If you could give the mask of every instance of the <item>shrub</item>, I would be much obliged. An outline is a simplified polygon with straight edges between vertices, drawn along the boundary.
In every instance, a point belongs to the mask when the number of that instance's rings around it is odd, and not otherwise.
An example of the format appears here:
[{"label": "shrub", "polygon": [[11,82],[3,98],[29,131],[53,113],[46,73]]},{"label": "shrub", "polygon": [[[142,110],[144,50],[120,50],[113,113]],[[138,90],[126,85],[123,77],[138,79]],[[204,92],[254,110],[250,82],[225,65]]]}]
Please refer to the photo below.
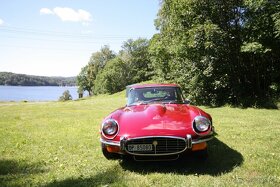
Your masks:
[{"label": "shrub", "polygon": [[62,96],[60,96],[59,101],[65,101],[72,100],[72,97],[69,91],[70,90],[67,90],[63,92]]}]

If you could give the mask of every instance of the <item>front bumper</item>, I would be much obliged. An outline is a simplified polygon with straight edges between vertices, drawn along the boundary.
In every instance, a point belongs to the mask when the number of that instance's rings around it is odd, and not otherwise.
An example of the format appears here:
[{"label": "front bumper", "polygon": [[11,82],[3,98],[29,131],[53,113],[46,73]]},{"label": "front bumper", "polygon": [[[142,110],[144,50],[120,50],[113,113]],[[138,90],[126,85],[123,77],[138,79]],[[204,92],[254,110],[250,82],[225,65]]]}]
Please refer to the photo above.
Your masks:
[{"label": "front bumper", "polygon": [[[179,137],[161,136],[146,137],[142,137],[132,138],[135,139],[154,138],[171,138],[184,140],[186,143],[186,145],[184,149],[177,152],[170,153],[166,154],[156,154],[159,155],[172,155],[181,153],[187,150],[192,150],[193,147],[196,147],[196,144],[202,144],[214,138],[213,133],[210,134],[210,135],[198,138],[199,139],[192,139],[191,135],[186,135],[186,138]],[[127,141],[131,140],[124,137],[123,138],[122,136],[120,141],[116,141],[100,139],[101,143],[107,146],[111,146],[118,147],[120,151],[117,153],[124,154],[139,155],[143,155],[150,156],[146,154],[137,154],[127,151],[126,146],[125,146]],[[155,154],[150,154],[153,155]]]}]

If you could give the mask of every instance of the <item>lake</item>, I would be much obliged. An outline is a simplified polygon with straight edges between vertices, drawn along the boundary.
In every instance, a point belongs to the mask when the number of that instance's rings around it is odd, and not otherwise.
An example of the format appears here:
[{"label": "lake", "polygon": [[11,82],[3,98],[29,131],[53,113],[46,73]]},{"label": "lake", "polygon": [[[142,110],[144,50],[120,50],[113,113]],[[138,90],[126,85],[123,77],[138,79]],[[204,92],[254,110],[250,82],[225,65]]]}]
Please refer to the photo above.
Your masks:
[{"label": "lake", "polygon": [[[62,94],[65,90],[69,90],[71,95],[73,99],[77,99],[78,95],[77,91],[78,87],[68,87],[48,86],[0,86],[0,101],[57,101]],[[84,94],[85,97],[88,94]]]}]

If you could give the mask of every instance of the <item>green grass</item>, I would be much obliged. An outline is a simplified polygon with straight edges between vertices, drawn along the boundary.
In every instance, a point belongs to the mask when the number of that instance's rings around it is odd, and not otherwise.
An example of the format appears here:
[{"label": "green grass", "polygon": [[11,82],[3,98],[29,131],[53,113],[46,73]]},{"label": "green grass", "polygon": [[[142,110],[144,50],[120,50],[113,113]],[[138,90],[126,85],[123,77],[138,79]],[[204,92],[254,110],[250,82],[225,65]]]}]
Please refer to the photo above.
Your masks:
[{"label": "green grass", "polygon": [[0,186],[268,186],[280,186],[280,110],[254,109],[242,109],[226,107],[216,108],[201,107],[212,115],[218,136],[209,145],[209,159],[205,162],[200,162],[192,158],[180,162],[130,163],[132,162],[109,161],[104,158],[100,150],[99,133],[99,127],[103,118],[115,109],[125,104],[125,94],[123,92],[113,95],[104,95],[79,101],[34,103],[30,102],[23,103],[5,102],[0,103]]}]

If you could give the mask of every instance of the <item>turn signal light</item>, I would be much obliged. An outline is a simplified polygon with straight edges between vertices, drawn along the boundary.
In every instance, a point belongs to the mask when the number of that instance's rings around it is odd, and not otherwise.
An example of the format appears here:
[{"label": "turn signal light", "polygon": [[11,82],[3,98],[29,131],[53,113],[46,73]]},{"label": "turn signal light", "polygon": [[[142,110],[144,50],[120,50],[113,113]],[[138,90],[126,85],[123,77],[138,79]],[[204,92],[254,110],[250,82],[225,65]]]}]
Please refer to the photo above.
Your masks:
[{"label": "turn signal light", "polygon": [[194,144],[192,147],[192,151],[195,151],[202,150],[206,149],[207,145],[206,142],[202,142],[204,143]]},{"label": "turn signal light", "polygon": [[113,153],[115,153],[120,151],[120,148],[117,146],[107,146],[106,148],[108,152]]}]

